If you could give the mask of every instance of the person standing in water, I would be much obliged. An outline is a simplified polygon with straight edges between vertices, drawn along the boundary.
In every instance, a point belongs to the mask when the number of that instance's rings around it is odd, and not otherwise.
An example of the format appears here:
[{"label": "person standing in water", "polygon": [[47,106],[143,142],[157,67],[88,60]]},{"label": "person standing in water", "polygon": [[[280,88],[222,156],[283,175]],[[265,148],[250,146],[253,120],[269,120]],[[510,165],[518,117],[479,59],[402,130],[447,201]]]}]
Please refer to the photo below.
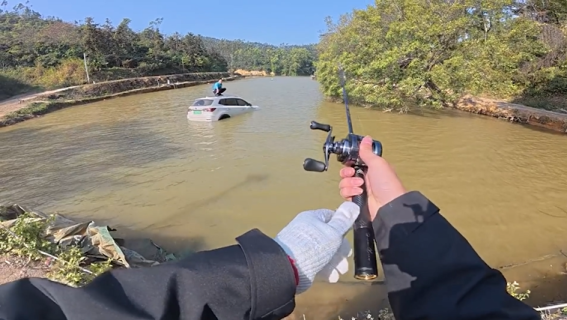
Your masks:
[{"label": "person standing in water", "polygon": [[222,83],[223,79],[218,80],[213,86],[213,92],[215,96],[222,96],[222,92],[223,94],[226,90],[227,89],[222,87]]}]

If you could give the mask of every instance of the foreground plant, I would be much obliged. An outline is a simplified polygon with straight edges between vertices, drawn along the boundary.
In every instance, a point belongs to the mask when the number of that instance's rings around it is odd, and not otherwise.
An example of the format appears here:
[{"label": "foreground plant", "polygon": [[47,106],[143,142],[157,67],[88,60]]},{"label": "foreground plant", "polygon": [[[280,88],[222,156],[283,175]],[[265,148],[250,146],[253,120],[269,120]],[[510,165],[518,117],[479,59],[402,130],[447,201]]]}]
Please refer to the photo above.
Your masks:
[{"label": "foreground plant", "polygon": [[104,262],[87,264],[87,259],[79,248],[74,247],[64,250],[60,247],[48,241],[44,237],[46,228],[54,218],[53,216],[47,220],[42,220],[27,213],[18,217],[15,222],[9,229],[4,227],[0,228],[0,252],[6,254],[13,255],[33,261],[38,261],[47,260],[50,264],[50,270],[47,274],[49,279],[67,284],[73,286],[80,286],[86,284],[97,276],[112,268],[110,260]]},{"label": "foreground plant", "polygon": [[521,301],[522,301],[528,298],[531,292],[530,290],[526,290],[525,292],[519,292],[520,287],[518,283],[515,281],[511,283],[509,281],[507,284],[507,292],[512,296]]}]

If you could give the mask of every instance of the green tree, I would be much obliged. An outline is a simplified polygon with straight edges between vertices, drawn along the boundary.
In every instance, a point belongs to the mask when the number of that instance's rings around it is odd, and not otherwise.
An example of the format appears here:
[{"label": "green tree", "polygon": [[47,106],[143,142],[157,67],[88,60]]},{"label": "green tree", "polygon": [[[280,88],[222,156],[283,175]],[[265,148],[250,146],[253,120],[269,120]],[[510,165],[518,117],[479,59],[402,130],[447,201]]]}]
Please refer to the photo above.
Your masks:
[{"label": "green tree", "polygon": [[377,105],[390,108],[400,108],[410,105],[444,106],[452,103],[465,94],[511,97],[522,93],[533,83],[531,67],[550,51],[550,46],[541,39],[542,25],[534,19],[513,14],[519,10],[519,2],[510,0],[382,0],[364,10],[356,10],[351,14],[343,16],[336,24],[328,19],[328,29],[318,45],[319,57],[317,64],[317,76],[328,96],[340,98],[340,91],[337,75],[337,64],[341,62],[350,78],[348,84],[351,99],[356,103]]},{"label": "green tree", "polygon": [[147,28],[138,33],[130,29],[130,19],[123,19],[116,27],[107,18],[102,25],[89,16],[82,22],[69,23],[53,17],[46,18],[22,3],[10,8],[6,0],[0,3],[0,100],[36,87],[51,88],[84,83],[86,79],[82,65],[83,53],[87,54],[92,80],[101,81],[130,77],[191,72],[227,71],[230,63],[232,69],[264,70],[286,75],[305,75],[312,71],[315,58],[314,46],[276,46],[239,40],[233,41],[202,37],[191,33],[183,35],[178,33],[168,36],[160,32],[161,18],[151,21]]}]

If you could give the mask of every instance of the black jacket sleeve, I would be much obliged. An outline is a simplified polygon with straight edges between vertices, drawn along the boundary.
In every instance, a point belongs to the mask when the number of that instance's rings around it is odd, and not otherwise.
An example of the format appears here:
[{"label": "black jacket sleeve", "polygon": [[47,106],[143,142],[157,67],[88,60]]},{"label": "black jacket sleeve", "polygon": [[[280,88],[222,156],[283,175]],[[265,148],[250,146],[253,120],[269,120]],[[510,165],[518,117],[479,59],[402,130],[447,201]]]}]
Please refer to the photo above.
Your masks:
[{"label": "black jacket sleeve", "polygon": [[186,259],[173,263],[166,263],[155,267],[113,271],[103,274],[84,287],[74,288],[44,279],[34,278],[23,279],[0,286],[0,320],[37,320],[80,320],[119,319],[123,320],[170,319],[196,320],[201,319],[280,319],[290,314],[295,306],[294,298],[296,289],[294,272],[286,255],[276,242],[256,229],[237,238],[239,245],[197,253]]},{"label": "black jacket sleeve", "polygon": [[398,320],[428,319],[443,320],[472,320],[489,319],[540,320],[538,313],[532,308],[509,295],[506,290],[506,280],[500,272],[489,267],[479,256],[463,236],[439,213],[439,209],[419,192],[409,192],[382,207],[373,223],[381,261],[383,265],[390,304],[394,314]]}]

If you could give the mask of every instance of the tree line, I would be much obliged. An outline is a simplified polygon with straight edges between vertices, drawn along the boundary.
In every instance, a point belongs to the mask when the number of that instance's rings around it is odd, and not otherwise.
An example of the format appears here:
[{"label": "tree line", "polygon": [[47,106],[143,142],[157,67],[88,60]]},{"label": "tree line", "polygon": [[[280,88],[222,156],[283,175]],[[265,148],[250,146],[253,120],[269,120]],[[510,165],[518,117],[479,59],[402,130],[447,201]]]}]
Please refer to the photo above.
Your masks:
[{"label": "tree line", "polygon": [[10,9],[6,0],[0,3],[0,99],[30,90],[35,87],[46,88],[60,87],[85,83],[86,77],[83,63],[85,56],[93,80],[102,81],[122,78],[192,72],[206,72],[229,71],[239,69],[273,72],[277,75],[309,75],[314,72],[315,46],[295,46],[283,45],[277,46],[238,40],[234,41],[214,39],[190,33],[183,35],[176,33],[168,36],[160,31],[161,19],[152,20],[146,29],[138,32],[131,29],[129,19],[123,19],[117,26],[107,19],[104,23],[98,23],[88,16],[83,22],[66,22],[54,17],[44,17],[26,4],[19,4]]},{"label": "tree line", "polygon": [[260,70],[264,70],[268,72],[273,72],[278,75],[296,76],[299,75],[310,75],[314,73],[314,62],[317,56],[316,45],[299,46],[284,44],[276,46],[258,43],[251,43],[238,40],[236,41],[222,40],[206,37],[202,37],[205,47],[220,53],[226,60],[230,69]]},{"label": "tree line", "polygon": [[343,16],[337,22],[327,19],[328,29],[318,45],[317,77],[327,95],[340,99],[341,93],[336,67],[341,63],[346,72],[349,98],[360,104],[378,105],[389,108],[403,108],[409,105],[443,106],[452,104],[465,94],[508,99],[537,107],[551,108],[548,99],[562,100],[567,88],[567,2],[563,0],[381,0],[364,10],[357,10]]}]

